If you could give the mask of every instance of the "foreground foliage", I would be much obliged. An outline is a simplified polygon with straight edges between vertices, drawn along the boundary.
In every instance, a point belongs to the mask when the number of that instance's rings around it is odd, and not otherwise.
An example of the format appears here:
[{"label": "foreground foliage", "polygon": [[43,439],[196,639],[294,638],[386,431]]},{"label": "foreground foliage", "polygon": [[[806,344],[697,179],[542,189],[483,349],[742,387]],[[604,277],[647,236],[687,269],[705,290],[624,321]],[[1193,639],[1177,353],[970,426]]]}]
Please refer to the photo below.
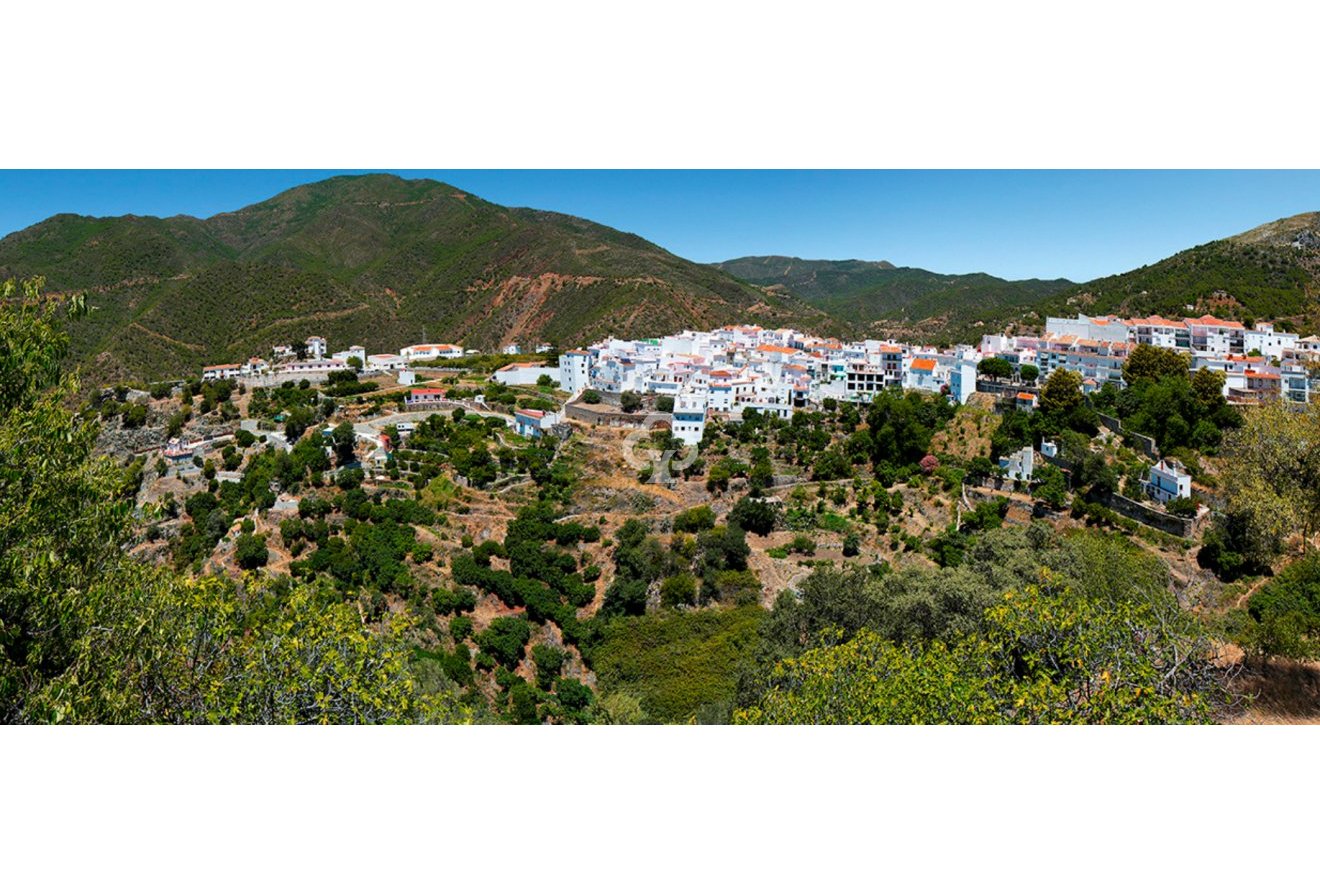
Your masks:
[{"label": "foreground foliage", "polygon": [[130,510],[124,472],[93,452],[98,423],[65,407],[78,384],[60,369],[67,346],[60,319],[64,309],[80,311],[80,300],[62,306],[41,297],[39,281],[26,283],[22,292],[10,281],[0,299],[0,722],[148,723],[153,722],[370,722],[462,720],[466,715],[445,691],[424,694],[411,676],[396,625],[374,630],[364,625],[355,607],[313,586],[294,586],[286,579],[252,579],[243,585],[214,578],[192,579],[142,565],[126,555],[124,546],[131,543]]},{"label": "foreground foliage", "polygon": [[889,636],[864,626],[851,638],[840,628],[823,631],[826,644],[779,662],[761,687],[757,701],[734,716],[741,723],[1206,723],[1229,702],[1223,672],[1215,663],[1213,645],[1197,619],[1182,611],[1154,572],[1119,543],[1085,535],[1086,541],[1072,551],[1076,566],[1065,575],[1043,569],[1036,582],[1011,591],[989,604],[973,622],[962,605],[957,621],[932,638],[891,631]]}]

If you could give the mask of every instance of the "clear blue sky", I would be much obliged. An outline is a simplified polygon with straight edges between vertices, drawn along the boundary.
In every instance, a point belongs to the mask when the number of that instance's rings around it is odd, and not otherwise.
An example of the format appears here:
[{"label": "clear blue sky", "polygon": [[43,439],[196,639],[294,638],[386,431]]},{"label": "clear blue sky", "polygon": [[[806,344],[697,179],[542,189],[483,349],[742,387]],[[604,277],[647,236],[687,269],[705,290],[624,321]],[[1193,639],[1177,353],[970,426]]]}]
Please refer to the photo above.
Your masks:
[{"label": "clear blue sky", "polygon": [[[502,171],[396,171],[406,177],[436,177],[499,204],[534,207],[574,214],[641,235],[692,261],[712,262],[749,254],[779,254],[813,258],[885,260],[947,273],[982,271],[1005,277],[1061,277],[1084,280],[1150,263],[1182,249],[1304,211],[1320,210],[1320,171]],[[0,171],[0,235],[21,229],[58,212],[206,216],[262,200],[285,188],[343,171],[115,171]]]}]

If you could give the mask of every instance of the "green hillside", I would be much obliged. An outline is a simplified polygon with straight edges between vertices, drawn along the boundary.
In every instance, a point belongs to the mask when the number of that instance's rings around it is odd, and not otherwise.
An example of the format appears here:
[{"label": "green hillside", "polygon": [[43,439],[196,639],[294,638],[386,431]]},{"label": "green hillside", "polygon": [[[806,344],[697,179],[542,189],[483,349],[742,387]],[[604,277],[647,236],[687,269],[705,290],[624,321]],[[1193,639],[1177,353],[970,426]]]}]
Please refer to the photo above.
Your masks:
[{"label": "green hillside", "polygon": [[268,352],[271,344],[320,333],[338,347],[355,341],[378,353],[427,338],[489,348],[508,341],[549,341],[568,346],[609,334],[637,336],[744,321],[831,329],[825,315],[790,296],[775,295],[708,267],[686,261],[643,239],[578,218],[548,212],[500,207],[440,182],[368,175],[334,178],[289,190],[267,201],[207,219],[134,217],[96,219],[62,214],[0,240],[0,279],[42,274],[53,291],[85,290],[95,311],[72,332],[74,352],[90,381],[161,377],[194,372],[201,365]]},{"label": "green hillside", "polygon": [[802,299],[815,307],[852,324],[957,334],[979,323],[996,322],[1019,314],[1073,284],[1066,280],[1035,280],[1009,281],[982,273],[958,275],[941,274],[917,268],[897,267],[888,262],[808,260],[780,256],[743,257],[715,265],[745,281]]},{"label": "green hillside", "polygon": [[1079,310],[1096,313],[1184,315],[1190,313],[1210,312],[1231,317],[1283,318],[1294,317],[1309,321],[1314,317],[1320,292],[1320,213],[1310,213],[1276,221],[1235,236],[1188,249],[1163,260],[1126,273],[1105,277],[1068,289],[1045,303],[1043,311],[1068,314]]}]

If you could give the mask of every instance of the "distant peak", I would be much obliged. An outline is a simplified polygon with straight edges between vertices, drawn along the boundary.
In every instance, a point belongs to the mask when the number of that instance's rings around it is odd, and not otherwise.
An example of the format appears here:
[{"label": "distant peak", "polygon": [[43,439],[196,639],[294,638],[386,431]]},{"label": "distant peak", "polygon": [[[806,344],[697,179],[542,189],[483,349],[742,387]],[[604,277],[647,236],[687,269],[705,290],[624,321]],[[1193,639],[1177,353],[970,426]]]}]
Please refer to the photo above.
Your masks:
[{"label": "distant peak", "polygon": [[1244,245],[1292,246],[1313,249],[1320,248],[1320,212],[1307,212],[1268,223],[1229,238],[1229,241]]}]

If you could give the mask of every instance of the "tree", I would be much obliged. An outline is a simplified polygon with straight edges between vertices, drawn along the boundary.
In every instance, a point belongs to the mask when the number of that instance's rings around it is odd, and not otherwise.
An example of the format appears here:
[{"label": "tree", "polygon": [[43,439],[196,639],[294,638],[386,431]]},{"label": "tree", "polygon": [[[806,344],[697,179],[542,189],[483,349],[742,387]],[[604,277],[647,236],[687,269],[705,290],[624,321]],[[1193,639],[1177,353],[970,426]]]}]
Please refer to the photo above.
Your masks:
[{"label": "tree", "polygon": [[541,689],[549,691],[563,668],[566,658],[566,653],[561,649],[545,644],[538,644],[532,648],[532,657],[537,669],[537,684]]},{"label": "tree", "polygon": [[476,642],[484,651],[502,665],[508,668],[516,666],[522,657],[524,648],[530,638],[530,625],[526,619],[518,616],[501,616],[493,620],[488,628],[476,636]]},{"label": "tree", "polygon": [[249,571],[266,566],[269,558],[269,553],[265,538],[254,534],[241,534],[236,542],[235,551],[235,559],[241,569]]},{"label": "tree", "polygon": [[1082,378],[1078,373],[1061,368],[1055,370],[1046,381],[1040,397],[1040,410],[1044,413],[1060,417],[1064,417],[1083,404],[1085,399],[1081,392]]},{"label": "tree", "polygon": [[1300,533],[1302,550],[1306,550],[1320,525],[1320,405],[1311,404],[1296,412],[1279,401],[1254,408],[1245,415],[1244,426],[1225,434],[1220,465],[1225,514],[1241,521],[1242,546],[1250,559],[1265,563],[1280,550],[1288,536]]},{"label": "tree", "polygon": [[665,413],[669,413],[673,411],[674,407],[674,397],[667,395],[661,395],[656,398],[655,406],[657,411]]},{"label": "tree", "polygon": [[978,364],[977,371],[981,375],[999,380],[1012,378],[1013,372],[1013,364],[1005,359],[993,356],[982,359]]},{"label": "tree", "polygon": [[642,405],[642,399],[637,393],[630,391],[626,391],[621,394],[620,399],[620,407],[624,413],[634,413],[641,409]]},{"label": "tree", "polygon": [[1186,378],[1188,371],[1188,356],[1178,350],[1140,343],[1132,349],[1123,368],[1123,379],[1130,385],[1144,379],[1156,381],[1171,376]]},{"label": "tree", "polygon": [[589,404],[599,404],[601,401],[601,397],[599,392],[593,389],[587,389],[582,392],[581,399],[582,403]]},{"label": "tree", "polygon": [[345,421],[338,424],[332,432],[331,441],[335,452],[337,465],[343,466],[356,460],[355,450],[356,442],[356,434],[351,422]]},{"label": "tree", "polygon": [[363,363],[361,359],[355,355],[347,357],[346,366],[355,372],[361,371],[363,368]]},{"label": "tree", "polygon": [[1019,376],[1022,381],[1026,383],[1035,383],[1039,376],[1039,368],[1035,365],[1023,363],[1019,367]]},{"label": "tree", "polygon": [[1032,496],[1053,509],[1060,509],[1067,503],[1067,487],[1064,473],[1057,467],[1050,464],[1044,464],[1036,469],[1032,491]]},{"label": "tree", "polygon": [[729,514],[729,522],[745,531],[761,535],[767,535],[774,530],[778,521],[778,511],[775,505],[765,500],[743,497],[735,505]]},{"label": "tree", "polygon": [[600,723],[616,725],[633,725],[647,723],[648,717],[637,697],[624,692],[613,692],[602,697],[597,703],[598,718]]},{"label": "tree", "polygon": [[122,415],[122,423],[125,428],[139,428],[146,424],[148,414],[146,406],[138,403],[130,403],[126,407]]}]

